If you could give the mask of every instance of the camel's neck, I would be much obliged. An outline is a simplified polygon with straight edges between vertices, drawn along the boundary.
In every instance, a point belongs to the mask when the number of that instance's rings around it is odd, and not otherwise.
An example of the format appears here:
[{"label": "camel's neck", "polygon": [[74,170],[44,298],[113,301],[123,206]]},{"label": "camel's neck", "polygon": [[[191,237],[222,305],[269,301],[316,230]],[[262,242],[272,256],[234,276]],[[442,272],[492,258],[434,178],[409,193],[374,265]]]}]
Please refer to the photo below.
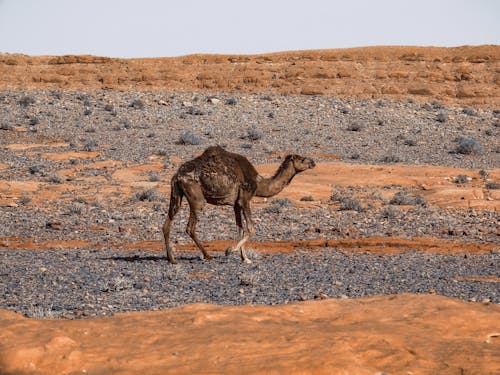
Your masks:
[{"label": "camel's neck", "polygon": [[259,176],[257,181],[257,185],[256,196],[261,197],[270,197],[275,195],[282,191],[292,180],[296,173],[295,169],[291,162],[286,164],[282,164],[274,176],[270,178],[266,178]]}]

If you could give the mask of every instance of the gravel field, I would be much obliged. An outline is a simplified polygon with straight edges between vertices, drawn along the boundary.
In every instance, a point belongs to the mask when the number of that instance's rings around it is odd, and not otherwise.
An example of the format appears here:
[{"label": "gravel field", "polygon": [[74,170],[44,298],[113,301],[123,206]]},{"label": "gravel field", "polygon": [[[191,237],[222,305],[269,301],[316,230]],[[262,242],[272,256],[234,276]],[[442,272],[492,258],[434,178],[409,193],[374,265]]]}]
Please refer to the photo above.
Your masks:
[{"label": "gravel field", "polygon": [[[96,91],[82,92],[54,91],[0,91],[0,163],[8,166],[0,170],[2,180],[31,181],[59,184],[57,171],[112,159],[128,165],[148,162],[151,157],[160,158],[169,174],[178,168],[172,157],[188,160],[210,145],[219,144],[231,151],[243,154],[255,163],[278,163],[282,154],[290,152],[313,156],[319,162],[336,158],[347,163],[436,165],[483,170],[500,167],[500,111],[445,107],[436,102],[425,104],[406,101],[339,99],[328,97],[263,95]],[[229,258],[220,255],[212,262],[203,262],[194,253],[178,254],[179,264],[171,267],[162,255],[145,251],[129,252],[112,249],[115,242],[161,240],[160,228],[167,210],[166,197],[160,195],[118,202],[94,200],[75,196],[44,206],[35,206],[27,199],[16,207],[0,207],[0,237],[98,241],[104,249],[47,250],[38,252],[0,248],[0,307],[21,312],[29,316],[74,318],[110,314],[123,311],[160,309],[192,302],[227,304],[259,303],[272,304],[324,297],[351,297],[408,292],[441,294],[467,300],[499,302],[499,254],[450,256],[409,253],[382,256],[342,253],[337,249],[303,250],[291,255],[253,254],[253,265],[242,265],[236,255]],[[266,205],[253,205],[258,241],[296,240],[323,237],[334,238],[379,236],[410,237],[431,237],[499,244],[499,212],[456,209],[439,209],[417,200],[404,209],[377,196],[370,199],[378,204],[342,209],[336,204],[314,208],[298,208],[282,200]],[[235,230],[231,208],[212,208],[204,212],[198,227],[202,240],[235,239]],[[100,155],[91,159],[52,161],[40,156],[43,146],[33,148],[28,152],[15,152],[4,145],[35,142],[43,143],[56,141],[66,143],[49,151],[98,151]],[[189,242],[184,230],[188,215],[185,203],[172,228],[172,237],[181,242]],[[82,178],[111,179],[107,169],[86,169]],[[360,193],[371,195],[370,188],[351,187],[340,193],[345,197]],[[105,231],[87,231],[85,227],[105,225]],[[151,181],[158,181],[158,175],[151,175]]]},{"label": "gravel field", "polygon": [[252,254],[253,264],[242,264],[238,256],[217,255],[213,262],[204,262],[196,255],[188,253],[178,255],[179,264],[170,266],[165,257],[141,251],[133,254],[108,250],[48,251],[37,252],[25,251],[0,252],[0,292],[2,307],[21,312],[29,316],[74,318],[104,315],[127,311],[163,309],[188,303],[245,304],[277,304],[326,297],[352,298],[380,294],[413,293],[436,293],[465,300],[500,303],[498,283],[487,280],[497,277],[500,254],[451,256],[420,254],[413,252],[396,255],[347,254],[335,249],[313,250],[304,249],[292,255]]}]

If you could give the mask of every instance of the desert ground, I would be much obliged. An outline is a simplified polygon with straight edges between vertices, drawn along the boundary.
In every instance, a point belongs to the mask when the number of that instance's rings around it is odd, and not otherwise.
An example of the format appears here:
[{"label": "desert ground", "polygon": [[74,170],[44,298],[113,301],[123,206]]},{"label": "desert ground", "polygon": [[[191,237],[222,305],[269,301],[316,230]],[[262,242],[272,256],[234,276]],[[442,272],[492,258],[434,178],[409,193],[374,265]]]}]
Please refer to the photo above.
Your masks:
[{"label": "desert ground", "polygon": [[[491,374],[500,372],[500,228],[500,88],[500,46],[449,48],[386,47],[292,52],[250,56],[198,55],[170,58],[123,60],[92,56],[32,56],[0,54],[0,374],[162,374],[166,373],[359,374]],[[185,231],[189,212],[186,201],[174,222],[171,236],[178,264],[168,264],[161,231],[168,209],[171,178],[181,164],[199,155],[212,144],[248,157],[262,176],[272,176],[288,153],[314,158],[317,167],[298,174],[284,190],[272,198],[253,198],[252,209],[257,232],[248,245],[252,264],[243,264],[237,254],[224,256],[225,249],[236,242],[237,234],[232,207],[205,206],[196,232],[215,259],[204,261]]]}]

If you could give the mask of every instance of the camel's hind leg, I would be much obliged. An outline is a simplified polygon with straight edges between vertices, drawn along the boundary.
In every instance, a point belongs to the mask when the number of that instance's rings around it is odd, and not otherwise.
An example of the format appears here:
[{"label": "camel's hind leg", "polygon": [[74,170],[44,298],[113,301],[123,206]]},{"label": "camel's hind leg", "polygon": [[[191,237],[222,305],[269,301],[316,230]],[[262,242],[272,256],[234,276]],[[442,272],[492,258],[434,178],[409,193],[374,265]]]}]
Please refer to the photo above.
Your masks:
[{"label": "camel's hind leg", "polygon": [[176,264],[175,258],[173,256],[172,249],[169,244],[170,230],[173,219],[179,210],[182,202],[182,192],[177,184],[174,177],[171,184],[171,193],[169,207],[168,215],[166,220],[162,228],[167,253],[167,257],[168,261],[172,264]]},{"label": "camel's hind leg", "polygon": [[189,203],[190,207],[190,214],[188,222],[186,229],[187,234],[191,237],[197,246],[203,254],[204,258],[208,260],[212,259],[212,256],[210,256],[202,244],[199,240],[196,234],[196,226],[198,219],[198,215],[205,203],[204,197],[200,187],[198,186],[191,186],[185,190],[185,195]]}]

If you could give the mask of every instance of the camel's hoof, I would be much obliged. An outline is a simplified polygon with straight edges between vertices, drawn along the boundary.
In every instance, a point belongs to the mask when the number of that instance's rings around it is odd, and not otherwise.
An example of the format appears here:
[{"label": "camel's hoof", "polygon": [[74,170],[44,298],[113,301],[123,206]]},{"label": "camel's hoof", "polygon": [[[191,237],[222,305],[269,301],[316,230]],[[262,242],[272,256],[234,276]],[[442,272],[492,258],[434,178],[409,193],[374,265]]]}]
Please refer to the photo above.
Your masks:
[{"label": "camel's hoof", "polygon": [[204,259],[209,261],[210,260],[214,259],[213,258],[213,257],[207,254],[207,255],[204,256]]},{"label": "camel's hoof", "polygon": [[234,248],[230,246],[231,247],[228,247],[225,251],[225,255],[228,256],[234,251]]},{"label": "camel's hoof", "polygon": [[243,261],[243,262],[247,264],[252,264],[253,263],[250,259],[246,258],[241,260]]}]

